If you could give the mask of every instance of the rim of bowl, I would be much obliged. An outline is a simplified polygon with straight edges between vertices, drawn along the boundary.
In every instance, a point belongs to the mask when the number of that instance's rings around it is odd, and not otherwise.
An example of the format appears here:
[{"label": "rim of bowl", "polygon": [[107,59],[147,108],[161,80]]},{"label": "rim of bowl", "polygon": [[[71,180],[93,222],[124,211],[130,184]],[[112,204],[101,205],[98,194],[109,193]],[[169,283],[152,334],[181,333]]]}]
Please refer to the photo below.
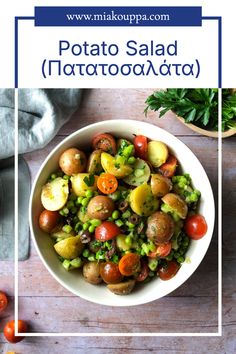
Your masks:
[{"label": "rim of bowl", "polygon": [[[174,135],[160,127],[146,122],[128,119],[112,119],[90,124],[82,128],[77,130],[65,138],[58,144],[55,146],[43,162],[38,171],[32,185],[31,190],[29,208],[29,217],[30,231],[34,246],[42,262],[53,278],[57,280],[59,284],[76,296],[96,304],[119,307],[142,305],[162,298],[176,290],[192,276],[206,255],[208,249],[214,232],[215,216],[215,207],[213,191],[208,177],[200,161],[187,145],[180,140]],[[51,268],[47,263],[37,243],[33,228],[32,216],[33,214],[32,209],[33,197],[37,181],[46,164],[58,149],[66,142],[80,133],[83,133],[92,128],[101,127],[107,124],[118,124],[125,124],[129,123],[135,124],[136,127],[145,125],[148,129],[153,129],[153,127],[161,132],[163,131],[171,138],[182,144],[190,153],[194,155],[200,165],[207,180],[211,196],[211,203],[213,208],[212,217],[212,226],[210,230],[210,235],[201,259],[198,260],[188,273],[186,272],[184,279],[180,278],[175,283],[174,287],[170,290],[168,289],[162,293],[162,295],[154,294],[147,299],[137,298],[139,299],[128,304],[121,304],[116,301],[117,297],[114,297],[114,304],[109,304],[104,301],[96,300],[96,301],[89,296],[79,294],[69,285],[64,282]],[[170,148],[174,150],[174,147],[170,146]]]}]

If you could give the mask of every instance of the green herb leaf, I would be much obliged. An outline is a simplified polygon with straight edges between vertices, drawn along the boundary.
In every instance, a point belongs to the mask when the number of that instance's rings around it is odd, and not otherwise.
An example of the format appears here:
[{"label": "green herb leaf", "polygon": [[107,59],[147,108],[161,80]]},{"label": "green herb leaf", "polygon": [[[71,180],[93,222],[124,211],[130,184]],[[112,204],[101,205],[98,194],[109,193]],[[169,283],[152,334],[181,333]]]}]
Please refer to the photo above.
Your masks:
[{"label": "green herb leaf", "polygon": [[88,175],[90,176],[85,176],[83,180],[86,184],[86,185],[91,187],[92,186],[93,186],[95,182],[95,178],[94,175],[90,174]]}]

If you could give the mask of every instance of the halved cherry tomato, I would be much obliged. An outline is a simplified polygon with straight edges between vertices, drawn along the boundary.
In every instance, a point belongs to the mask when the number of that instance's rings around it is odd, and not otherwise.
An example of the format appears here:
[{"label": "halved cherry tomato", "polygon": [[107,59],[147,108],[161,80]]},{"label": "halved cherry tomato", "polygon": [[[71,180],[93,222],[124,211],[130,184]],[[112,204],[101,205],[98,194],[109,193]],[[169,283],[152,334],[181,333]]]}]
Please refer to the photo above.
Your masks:
[{"label": "halved cherry tomato", "polygon": [[6,308],[8,304],[8,300],[6,295],[4,295],[6,294],[0,291],[0,312],[1,312]]},{"label": "halved cherry tomato", "polygon": [[178,162],[175,156],[171,155],[169,155],[166,162],[164,164],[163,163],[159,169],[163,176],[167,177],[169,178],[173,176],[177,167]]},{"label": "halved cherry tomato", "polygon": [[146,160],[147,158],[148,145],[148,141],[147,137],[140,135],[136,135],[134,139],[135,155],[140,158]]},{"label": "halved cherry tomato", "polygon": [[187,218],[184,225],[184,229],[188,237],[194,240],[196,240],[200,239],[206,234],[208,227],[205,219],[202,215],[198,214],[193,215],[188,217]]},{"label": "halved cherry tomato", "polygon": [[172,248],[172,243],[170,242],[166,242],[168,243],[165,243],[157,245],[157,247],[155,251],[151,252],[149,252],[148,257],[153,258],[160,257],[158,258],[163,258],[167,256],[170,252]]},{"label": "halved cherry tomato", "polygon": [[118,265],[119,267],[120,273],[125,276],[129,276],[133,275],[139,271],[141,266],[140,260],[140,256],[138,254],[134,253],[127,253],[129,254],[125,254],[120,260]]},{"label": "halved cherry tomato", "polygon": [[42,230],[48,233],[49,233],[55,228],[58,223],[60,219],[60,214],[56,211],[50,211],[45,209],[45,210],[42,211],[39,217],[39,225]]},{"label": "halved cherry tomato", "polygon": [[105,133],[104,134],[100,134],[94,137],[92,141],[92,145],[95,150],[100,149],[110,154],[115,155],[116,151],[116,142],[114,138],[111,134]]},{"label": "halved cherry tomato", "polygon": [[169,261],[164,265],[158,268],[158,273],[161,280],[168,280],[175,276],[178,271],[180,267],[180,265],[175,261]]},{"label": "halved cherry tomato", "polygon": [[100,226],[96,227],[95,232],[95,239],[102,242],[115,238],[117,235],[121,233],[121,231],[119,227],[114,223],[110,221],[104,221]]},{"label": "halved cherry tomato", "polygon": [[119,269],[118,265],[112,262],[104,262],[100,264],[100,274],[104,282],[108,283],[109,284],[115,284],[121,282],[121,281],[123,277],[119,270]]},{"label": "halved cherry tomato", "polygon": [[97,180],[97,186],[100,191],[104,194],[109,194],[115,192],[118,186],[118,182],[115,176],[109,173],[104,173],[100,175]]},{"label": "halved cherry tomato", "polygon": [[[7,340],[11,343],[15,343],[19,342],[25,338],[24,336],[16,336],[15,333],[15,322],[16,321],[12,320],[5,325],[4,330],[4,335]],[[21,333],[27,332],[27,324],[22,320],[18,320],[18,332]]]},{"label": "halved cherry tomato", "polygon": [[148,276],[150,270],[146,262],[141,259],[141,270],[140,272],[135,278],[136,281],[141,282],[145,280]]}]

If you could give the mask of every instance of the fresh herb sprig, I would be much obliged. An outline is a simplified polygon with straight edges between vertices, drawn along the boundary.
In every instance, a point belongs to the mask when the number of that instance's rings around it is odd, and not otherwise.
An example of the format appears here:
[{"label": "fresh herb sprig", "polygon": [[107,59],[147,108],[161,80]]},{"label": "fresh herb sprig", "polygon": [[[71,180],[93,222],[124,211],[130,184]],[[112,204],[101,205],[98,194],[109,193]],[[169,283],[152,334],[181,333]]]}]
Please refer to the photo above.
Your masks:
[{"label": "fresh herb sprig", "polygon": [[[216,130],[218,129],[218,89],[211,88],[203,89],[168,89],[164,91],[163,90],[155,92],[147,98],[146,103],[147,105],[144,112],[147,114],[148,109],[156,111],[160,109],[159,117],[162,117],[167,111],[171,110],[179,116],[184,118],[186,123],[192,123],[202,128]],[[234,93],[229,89],[223,89],[222,98],[222,132],[230,128],[236,128],[236,93]]]}]

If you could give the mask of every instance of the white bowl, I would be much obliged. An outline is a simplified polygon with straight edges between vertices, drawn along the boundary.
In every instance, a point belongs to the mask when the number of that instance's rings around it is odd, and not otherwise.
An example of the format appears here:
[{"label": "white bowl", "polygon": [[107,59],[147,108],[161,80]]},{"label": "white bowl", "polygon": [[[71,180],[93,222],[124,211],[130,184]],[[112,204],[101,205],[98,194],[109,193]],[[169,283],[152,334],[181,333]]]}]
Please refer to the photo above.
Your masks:
[{"label": "white bowl", "polygon": [[[194,272],[202,260],[207,250],[211,240],[214,226],[215,212],[214,200],[212,190],[207,175],[198,159],[185,144],[166,131],[156,126],[143,122],[131,120],[111,120],[97,123],[90,125],[75,132],[66,138],[57,146],[56,146],[43,163],[33,184],[30,201],[30,226],[32,235],[36,249],[42,261],[48,270],[59,283],[74,294],[92,302],[105,305],[116,306],[129,306],[143,304],[160,298],[170,293],[176,289],[188,279]],[[61,265],[53,248],[53,241],[42,232],[38,225],[38,220],[42,207],[40,199],[41,189],[51,173],[58,169],[58,163],[59,157],[63,151],[70,147],[76,146],[82,149],[90,145],[92,139],[96,134],[107,132],[119,137],[123,137],[129,139],[133,139],[133,134],[146,136],[152,140],[160,140],[167,144],[174,153],[181,165],[184,172],[190,173],[194,187],[200,190],[202,194],[199,211],[206,219],[208,226],[207,234],[201,239],[197,241],[192,241],[186,256],[190,258],[191,263],[184,263],[175,277],[167,281],[163,281],[157,278],[133,291],[131,294],[124,296],[115,295],[108,290],[105,285],[91,285],[84,280],[82,275],[78,275],[77,271],[67,272]]]}]

